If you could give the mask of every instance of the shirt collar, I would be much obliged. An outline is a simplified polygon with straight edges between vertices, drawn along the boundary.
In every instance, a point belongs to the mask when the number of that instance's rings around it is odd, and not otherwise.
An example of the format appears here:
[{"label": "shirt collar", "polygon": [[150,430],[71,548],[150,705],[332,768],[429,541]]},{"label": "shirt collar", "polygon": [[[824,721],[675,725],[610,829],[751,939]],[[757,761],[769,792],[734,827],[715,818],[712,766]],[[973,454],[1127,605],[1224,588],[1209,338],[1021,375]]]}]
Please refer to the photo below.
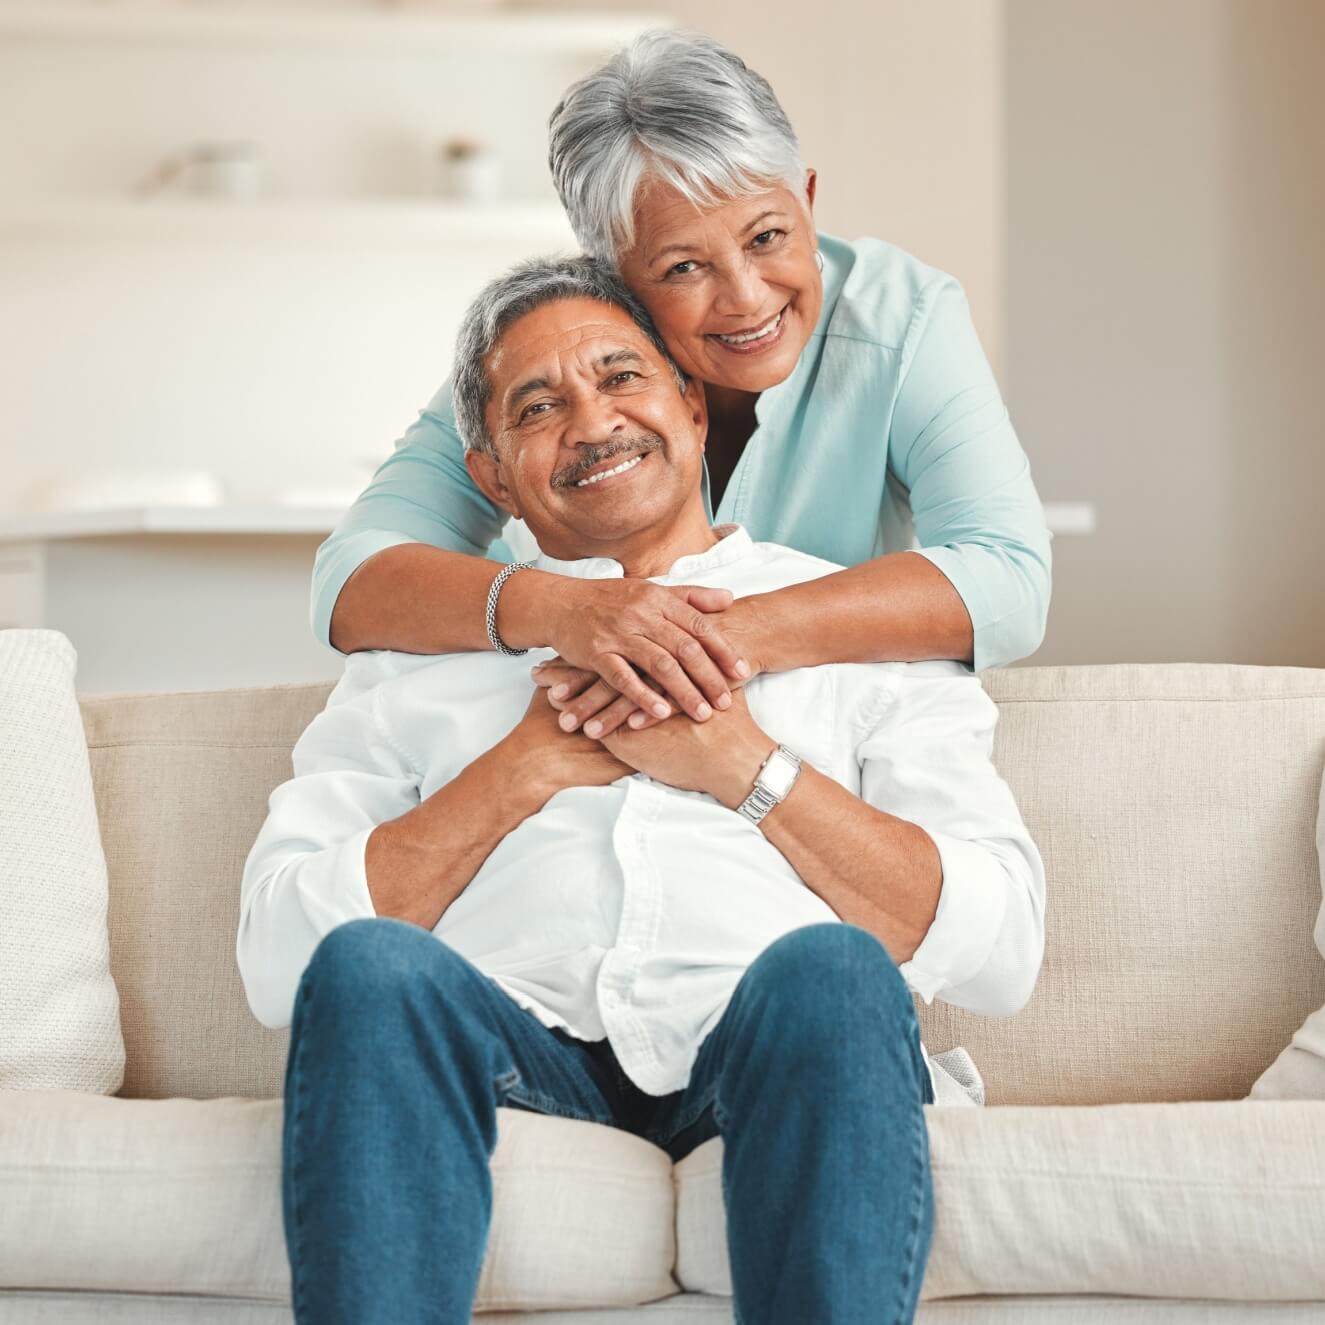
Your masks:
[{"label": "shirt collar", "polygon": [[[719,535],[719,541],[704,552],[682,556],[674,562],[669,571],[662,575],[649,577],[652,582],[683,582],[705,572],[736,561],[749,554],[754,545],[748,531],[737,522],[714,526],[714,532]],[[607,557],[594,557],[572,560],[556,559],[541,552],[532,565],[534,569],[579,578],[624,578],[624,569],[620,562]]]}]

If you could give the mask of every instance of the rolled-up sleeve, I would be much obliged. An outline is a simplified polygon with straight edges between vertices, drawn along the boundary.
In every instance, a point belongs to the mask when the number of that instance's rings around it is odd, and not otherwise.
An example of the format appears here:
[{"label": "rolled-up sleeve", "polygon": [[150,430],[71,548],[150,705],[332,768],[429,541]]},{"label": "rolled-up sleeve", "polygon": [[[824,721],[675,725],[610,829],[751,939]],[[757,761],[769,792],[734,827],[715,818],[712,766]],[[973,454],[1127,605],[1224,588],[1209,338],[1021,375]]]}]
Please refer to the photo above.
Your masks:
[{"label": "rolled-up sleeve", "polygon": [[[856,748],[862,771],[861,795],[870,805],[922,827],[935,843],[942,866],[942,884],[935,918],[917,950],[898,969],[928,1005],[935,998],[985,1015],[1010,1016],[1025,1006],[1038,978],[1044,949],[1045,877],[1042,862],[1008,787],[992,764],[992,742],[998,711],[974,675],[899,672],[894,687]],[[935,664],[912,664],[913,669],[931,669]]]},{"label": "rolled-up sleeve", "polygon": [[367,486],[315,554],[309,617],[315,637],[332,649],[330,630],[332,613],[343,586],[356,569],[371,556],[391,546],[414,542],[478,556],[486,555],[509,518],[475,487],[464,463],[464,446],[456,429],[449,378],[397,443],[392,455],[382,463]]},{"label": "rolled-up sleeve", "polygon": [[376,915],[366,876],[364,857],[368,837],[376,826],[399,817],[420,803],[419,776],[384,734],[378,717],[379,692],[369,685],[374,653],[352,655],[355,664],[291,751],[294,777],[274,789],[269,798],[269,814],[247,858],[242,877],[236,958],[251,1010],[259,1021],[273,1030],[290,1025],[298,984],[321,938],[349,920]]},{"label": "rolled-up sleeve", "polygon": [[974,636],[974,671],[1027,658],[1043,641],[1051,591],[1051,538],[1029,466],[976,333],[964,291],[956,281],[946,276],[923,290],[908,330],[890,440],[892,467],[908,491],[919,553],[935,564],[954,585],[972,618]]}]

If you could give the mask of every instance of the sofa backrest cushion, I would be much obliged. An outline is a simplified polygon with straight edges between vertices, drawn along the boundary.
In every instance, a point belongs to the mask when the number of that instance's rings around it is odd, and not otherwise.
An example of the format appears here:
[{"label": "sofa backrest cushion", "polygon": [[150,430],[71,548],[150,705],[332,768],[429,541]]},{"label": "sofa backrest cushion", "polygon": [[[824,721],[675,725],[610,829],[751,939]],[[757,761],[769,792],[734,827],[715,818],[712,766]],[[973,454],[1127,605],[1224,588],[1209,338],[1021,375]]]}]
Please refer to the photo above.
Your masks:
[{"label": "sofa backrest cushion", "polygon": [[[965,1045],[985,1078],[988,1104],[1072,1104],[1241,1098],[1325,994],[1325,966],[1311,938],[1320,899],[1314,838],[1316,804],[1325,758],[1325,670],[1199,663],[994,669],[980,679],[1001,708],[994,755],[1044,856],[1048,879],[1046,953],[1031,1003],[1011,1019],[986,1018],[941,1002],[917,1003],[922,1035],[930,1052]],[[274,787],[291,775],[289,751],[332,687],[321,683],[250,690],[83,698],[83,707],[111,885],[111,951],[128,1051],[125,1096],[280,1095],[288,1034],[264,1030],[248,1011],[234,958],[239,876]]]}]

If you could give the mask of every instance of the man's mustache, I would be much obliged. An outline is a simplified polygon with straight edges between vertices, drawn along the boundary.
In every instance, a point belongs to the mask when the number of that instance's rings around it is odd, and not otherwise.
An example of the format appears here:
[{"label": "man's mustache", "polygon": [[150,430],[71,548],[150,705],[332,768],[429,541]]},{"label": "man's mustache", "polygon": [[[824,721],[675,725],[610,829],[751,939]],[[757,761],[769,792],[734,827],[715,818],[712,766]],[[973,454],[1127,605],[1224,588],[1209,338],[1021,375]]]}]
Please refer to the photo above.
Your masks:
[{"label": "man's mustache", "polygon": [[629,453],[643,453],[664,448],[664,440],[657,433],[643,432],[627,438],[621,438],[607,444],[585,447],[576,461],[554,475],[551,481],[551,486],[558,488],[573,484],[581,479],[591,470],[605,461],[617,455]]}]

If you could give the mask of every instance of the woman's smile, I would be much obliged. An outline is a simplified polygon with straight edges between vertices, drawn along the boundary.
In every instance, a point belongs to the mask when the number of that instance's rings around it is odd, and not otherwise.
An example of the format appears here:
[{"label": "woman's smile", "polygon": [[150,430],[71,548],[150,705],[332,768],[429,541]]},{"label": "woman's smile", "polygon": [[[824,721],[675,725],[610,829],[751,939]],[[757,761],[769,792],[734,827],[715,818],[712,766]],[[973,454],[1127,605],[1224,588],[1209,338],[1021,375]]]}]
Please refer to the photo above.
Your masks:
[{"label": "woman's smile", "polygon": [[787,320],[786,315],[791,306],[789,302],[769,320],[748,330],[732,333],[706,333],[706,338],[723,349],[736,354],[751,355],[766,352],[781,341]]}]

